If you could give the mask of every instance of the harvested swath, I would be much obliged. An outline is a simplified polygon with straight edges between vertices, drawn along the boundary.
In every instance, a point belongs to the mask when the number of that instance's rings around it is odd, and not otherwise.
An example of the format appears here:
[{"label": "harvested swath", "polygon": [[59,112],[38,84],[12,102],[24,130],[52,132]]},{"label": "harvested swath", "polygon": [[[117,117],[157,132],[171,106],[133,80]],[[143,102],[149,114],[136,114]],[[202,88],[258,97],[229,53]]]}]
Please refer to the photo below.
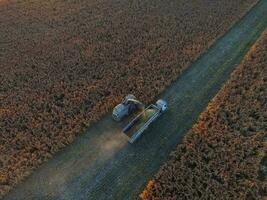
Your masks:
[{"label": "harvested swath", "polygon": [[141,199],[247,199],[261,199],[267,195],[267,158],[266,154],[267,118],[267,29],[258,41],[251,49],[240,66],[235,70],[230,79],[216,96],[210,103],[207,108],[201,115],[198,121],[185,137],[183,143],[179,145],[176,150],[172,153],[169,161],[163,165],[153,180],[151,180],[141,195]]},{"label": "harvested swath", "polygon": [[197,56],[236,21],[254,4],[257,0],[223,0],[219,1],[207,0],[197,1],[189,0],[168,0],[164,1],[156,0],[136,0],[132,1],[124,0],[117,1],[111,0],[98,1],[94,0],[44,1],[16,1],[0,1],[0,33],[1,41],[0,66],[0,194],[6,192],[33,169],[61,148],[73,141],[76,135],[106,113],[128,93],[132,93],[145,102],[149,102],[177,77]]}]

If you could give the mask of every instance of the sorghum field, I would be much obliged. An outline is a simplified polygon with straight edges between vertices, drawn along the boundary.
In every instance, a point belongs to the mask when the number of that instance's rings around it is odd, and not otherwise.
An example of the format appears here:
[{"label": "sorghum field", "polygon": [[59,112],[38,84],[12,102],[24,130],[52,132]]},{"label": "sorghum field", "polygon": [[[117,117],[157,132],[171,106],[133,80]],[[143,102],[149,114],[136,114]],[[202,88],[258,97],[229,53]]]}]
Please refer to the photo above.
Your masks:
[{"label": "sorghum field", "polygon": [[75,137],[87,127],[109,111],[125,94],[132,93],[145,102],[149,102],[174,80],[180,75],[182,71],[220,36],[226,31],[255,4],[257,0],[220,0],[216,1],[210,0],[195,1],[191,0],[168,0],[164,1],[156,0],[122,0],[118,1],[110,0],[77,0],[34,1],[4,0],[0,3],[0,112],[0,195],[4,194],[20,180],[60,149],[73,141]]},{"label": "sorghum field", "polygon": [[267,30],[266,30],[247,55],[240,66],[234,71],[230,79],[216,96],[210,103],[207,108],[201,115],[198,121],[185,137],[184,140],[171,155],[169,161],[161,167],[159,171],[149,183],[141,195],[141,199],[247,199],[263,199],[267,194],[267,186],[266,182],[267,170],[266,144],[267,128],[267,35]]}]

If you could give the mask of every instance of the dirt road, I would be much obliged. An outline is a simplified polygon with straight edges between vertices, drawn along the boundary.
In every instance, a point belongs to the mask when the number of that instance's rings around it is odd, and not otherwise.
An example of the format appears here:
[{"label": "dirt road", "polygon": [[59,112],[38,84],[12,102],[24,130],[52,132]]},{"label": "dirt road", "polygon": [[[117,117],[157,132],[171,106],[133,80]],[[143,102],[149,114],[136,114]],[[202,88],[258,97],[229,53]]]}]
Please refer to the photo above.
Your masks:
[{"label": "dirt road", "polygon": [[214,96],[247,51],[267,25],[267,1],[262,0],[237,24],[223,37],[219,40],[204,54],[174,83],[159,97],[168,101],[169,105],[169,110],[160,118],[156,121],[139,141],[133,145],[128,144],[126,139],[120,130],[117,124],[112,121],[109,115],[90,128],[86,133],[82,135],[71,145],[60,152],[52,159],[43,165],[37,170],[25,181],[20,184],[10,193],[4,199],[8,199],[86,199],[131,199],[137,196],[152,175],[157,171],[159,167],[167,158],[171,150],[181,141],[183,136],[196,120],[201,111],[205,108],[210,99]]}]

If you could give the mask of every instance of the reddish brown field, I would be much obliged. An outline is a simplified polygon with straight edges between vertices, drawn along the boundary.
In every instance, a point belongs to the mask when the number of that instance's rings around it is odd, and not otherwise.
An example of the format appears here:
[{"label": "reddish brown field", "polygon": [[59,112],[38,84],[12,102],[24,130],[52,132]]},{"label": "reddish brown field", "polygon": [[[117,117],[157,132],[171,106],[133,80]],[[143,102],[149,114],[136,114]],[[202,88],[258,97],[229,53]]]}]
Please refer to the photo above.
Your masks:
[{"label": "reddish brown field", "polygon": [[184,140],[171,155],[170,160],[159,170],[154,179],[149,182],[146,188],[140,196],[142,200],[155,199],[261,199],[267,195],[266,173],[267,163],[266,149],[267,121],[267,29],[259,40],[251,49],[240,66],[235,70],[230,79],[216,96],[210,103],[207,108],[201,115],[198,121],[186,136]]},{"label": "reddish brown field", "polygon": [[156,0],[122,0],[118,1],[74,0],[65,1],[61,0],[51,1],[34,1],[0,0],[0,37],[1,41],[0,60],[0,194],[4,194],[20,180],[27,175],[37,166],[50,157],[61,148],[73,141],[76,135],[109,111],[126,94],[133,93],[142,100],[146,102],[150,101],[175,79],[180,75],[182,71],[234,23],[249,10],[256,0],[222,0],[218,1],[208,0],[197,1],[189,0],[168,0],[164,1]]}]

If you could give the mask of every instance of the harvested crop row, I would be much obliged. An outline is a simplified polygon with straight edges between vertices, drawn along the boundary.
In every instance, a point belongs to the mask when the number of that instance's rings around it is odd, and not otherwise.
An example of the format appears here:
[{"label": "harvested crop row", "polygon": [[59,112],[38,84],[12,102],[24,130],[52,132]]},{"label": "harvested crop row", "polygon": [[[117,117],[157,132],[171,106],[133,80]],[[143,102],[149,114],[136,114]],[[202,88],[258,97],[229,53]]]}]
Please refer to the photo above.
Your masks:
[{"label": "harvested crop row", "polygon": [[94,0],[44,1],[0,1],[0,33],[1,41],[0,66],[0,194],[6,192],[33,169],[61,148],[73,141],[76,135],[107,112],[126,94],[132,93],[145,102],[149,102],[177,77],[194,59],[235,22],[257,1],[255,0],[214,1],[210,0],[195,1],[189,0],[163,0],[122,0],[118,1],[110,0],[98,1]]},{"label": "harvested crop row", "polygon": [[201,115],[198,121],[185,137],[183,143],[179,145],[176,150],[172,153],[169,161],[163,165],[153,180],[151,180],[141,195],[141,199],[260,199],[267,194],[266,174],[267,162],[266,150],[267,120],[267,29],[258,41],[251,49],[240,66],[235,70],[230,79],[216,96],[210,103],[207,108]]}]

